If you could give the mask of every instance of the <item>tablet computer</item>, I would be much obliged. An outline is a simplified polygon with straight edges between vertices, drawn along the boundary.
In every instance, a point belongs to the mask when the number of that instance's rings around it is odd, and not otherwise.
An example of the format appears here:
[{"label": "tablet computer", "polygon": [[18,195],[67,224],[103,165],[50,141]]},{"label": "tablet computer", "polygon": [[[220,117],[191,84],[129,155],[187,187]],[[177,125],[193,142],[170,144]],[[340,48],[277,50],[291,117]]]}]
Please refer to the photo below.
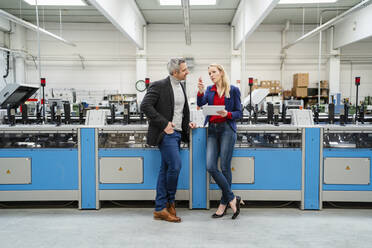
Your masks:
[{"label": "tablet computer", "polygon": [[219,111],[226,109],[224,105],[207,105],[202,107],[204,108],[202,109],[203,113],[205,116],[212,115],[220,115],[216,112]]}]

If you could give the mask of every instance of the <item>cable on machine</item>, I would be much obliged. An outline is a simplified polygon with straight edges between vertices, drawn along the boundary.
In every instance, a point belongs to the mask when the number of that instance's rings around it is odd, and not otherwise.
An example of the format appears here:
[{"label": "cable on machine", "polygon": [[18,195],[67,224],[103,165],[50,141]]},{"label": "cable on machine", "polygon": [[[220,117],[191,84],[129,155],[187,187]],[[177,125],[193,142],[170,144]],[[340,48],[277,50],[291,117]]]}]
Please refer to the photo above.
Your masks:
[{"label": "cable on machine", "polygon": [[4,79],[8,77],[9,73],[9,68],[10,70],[9,66],[10,67],[9,63],[10,57],[10,53],[11,52],[7,51],[6,66],[6,74],[4,75],[3,76]]}]

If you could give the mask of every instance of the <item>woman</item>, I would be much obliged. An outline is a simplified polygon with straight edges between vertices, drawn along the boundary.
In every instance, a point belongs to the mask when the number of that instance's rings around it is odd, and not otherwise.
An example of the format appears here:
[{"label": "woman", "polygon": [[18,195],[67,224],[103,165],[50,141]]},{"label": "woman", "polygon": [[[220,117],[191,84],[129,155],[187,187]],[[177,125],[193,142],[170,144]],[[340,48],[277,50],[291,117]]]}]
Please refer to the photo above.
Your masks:
[{"label": "woman", "polygon": [[[240,214],[240,203],[241,199],[239,196],[235,196],[231,189],[232,176],[231,171],[231,161],[236,139],[236,124],[235,120],[242,118],[242,113],[240,97],[240,92],[238,88],[229,84],[228,78],[223,67],[217,64],[212,64],[207,68],[210,78],[214,84],[208,87],[204,93],[204,84],[201,78],[199,78],[198,86],[197,105],[200,107],[208,103],[208,105],[224,105],[226,109],[216,112],[220,115],[207,116],[205,123],[209,122],[207,144],[207,169],[210,174],[218,185],[222,191],[222,197],[218,209],[212,216],[214,218],[220,218],[226,214],[227,205],[229,204],[233,211],[232,219],[234,219]],[[218,157],[220,157],[220,162],[222,173],[218,169]]]}]

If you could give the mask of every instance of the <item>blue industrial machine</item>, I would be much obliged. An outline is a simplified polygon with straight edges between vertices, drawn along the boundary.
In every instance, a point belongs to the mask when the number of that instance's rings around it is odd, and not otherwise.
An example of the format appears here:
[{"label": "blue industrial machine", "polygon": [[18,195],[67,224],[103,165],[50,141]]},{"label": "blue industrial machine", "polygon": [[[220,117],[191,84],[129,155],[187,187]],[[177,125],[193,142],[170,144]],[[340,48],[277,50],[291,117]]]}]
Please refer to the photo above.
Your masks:
[{"label": "blue industrial machine", "polygon": [[[242,125],[238,127],[237,136],[237,140],[232,160],[232,189],[238,195],[242,196],[242,199],[263,200],[302,201],[302,174],[304,170],[302,160],[302,149],[304,146],[302,138],[304,129],[290,126],[275,127],[267,125],[255,125],[246,126]],[[220,191],[217,186],[211,179],[210,192],[210,199],[216,200],[221,198]]]},{"label": "blue industrial machine", "polygon": [[[145,146],[147,129],[147,125],[128,125],[126,126],[109,126],[96,129],[97,141],[96,149],[98,157],[97,165],[99,169],[98,184],[98,190],[99,200],[154,200],[157,181],[157,176],[160,168],[161,160],[160,151],[156,148]],[[182,167],[179,178],[177,196],[177,200],[189,200],[189,148],[184,144],[181,150]]]},{"label": "blue industrial machine", "polygon": [[[147,126],[140,124],[120,125],[116,124],[95,126],[89,125],[81,125],[81,116],[75,125],[68,124],[64,125],[60,117],[55,119],[56,125],[20,125],[15,118],[8,118],[8,125],[0,125],[0,201],[78,201],[80,209],[100,209],[100,201],[113,200],[154,200],[157,177],[160,166],[160,153],[157,148],[145,146]],[[277,125],[278,117],[271,116],[266,119],[272,123],[238,124],[237,141],[232,161],[233,191],[242,196],[242,200],[273,201],[295,201],[300,203],[301,209],[321,209],[324,201],[333,201],[372,202],[371,171],[372,125],[368,124],[350,124],[350,120],[343,117],[333,120],[338,124],[300,125],[290,125],[283,115],[281,125]],[[183,144],[181,149],[182,167],[178,187],[177,200],[187,200],[191,209],[208,209],[210,200],[219,200],[220,194],[217,186],[208,176],[206,170],[206,127],[192,130],[190,145]]]},{"label": "blue industrial machine", "polygon": [[322,133],[321,137],[322,141],[322,152],[321,156],[322,160],[320,183],[321,183],[320,194],[321,198],[320,203],[327,201],[335,202],[339,201],[344,202],[372,202],[372,187],[371,182],[372,174],[371,170],[372,144],[372,127],[369,125],[352,125],[343,127],[335,126],[326,126],[321,129]]},{"label": "blue industrial machine", "polygon": [[12,127],[0,126],[0,201],[52,201],[79,200],[79,188],[78,142],[78,128],[70,126],[56,127],[47,125],[42,127],[28,126],[20,126]]}]

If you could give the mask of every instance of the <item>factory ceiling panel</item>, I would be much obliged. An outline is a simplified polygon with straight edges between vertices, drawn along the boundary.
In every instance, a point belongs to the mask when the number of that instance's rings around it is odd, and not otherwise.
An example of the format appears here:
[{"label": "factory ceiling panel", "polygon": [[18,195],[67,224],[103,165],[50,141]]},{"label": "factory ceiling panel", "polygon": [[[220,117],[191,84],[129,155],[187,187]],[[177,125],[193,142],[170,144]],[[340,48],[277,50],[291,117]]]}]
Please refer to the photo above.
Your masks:
[{"label": "factory ceiling panel", "polygon": [[[339,0],[335,3],[311,4],[278,4],[262,23],[267,24],[284,24],[288,18],[292,23],[301,24],[317,24],[319,21],[319,14],[322,13],[324,22],[330,19],[360,2],[362,0]],[[62,21],[65,23],[109,23],[109,21],[97,10],[86,1],[88,6],[40,6],[40,22],[59,22],[60,10],[62,15]],[[190,13],[190,20],[191,24],[224,24],[229,25],[232,20],[241,0],[217,0],[216,5],[206,6],[191,6]],[[136,3],[146,20],[150,24],[183,24],[182,6],[161,6],[158,0],[135,0]],[[0,9],[8,12],[27,21],[35,23],[35,6],[30,5],[22,0],[0,0]],[[333,8],[336,11],[325,11]]]}]

